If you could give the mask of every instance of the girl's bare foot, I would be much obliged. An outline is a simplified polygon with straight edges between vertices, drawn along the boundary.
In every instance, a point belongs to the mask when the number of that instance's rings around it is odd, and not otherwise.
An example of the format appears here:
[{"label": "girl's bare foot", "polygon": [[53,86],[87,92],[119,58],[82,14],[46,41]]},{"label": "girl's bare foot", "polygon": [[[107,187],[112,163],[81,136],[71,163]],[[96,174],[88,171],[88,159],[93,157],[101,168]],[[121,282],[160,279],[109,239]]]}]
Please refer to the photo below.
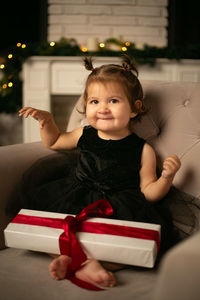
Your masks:
[{"label": "girl's bare foot", "polygon": [[80,270],[76,271],[75,275],[77,278],[90,283],[100,285],[104,287],[113,287],[116,283],[114,276],[111,272],[109,272],[105,269],[103,267],[97,260],[93,259],[88,259],[84,264]]},{"label": "girl's bare foot", "polygon": [[[75,276],[79,279],[80,279],[89,283],[96,284],[100,285],[104,287],[112,287],[116,284],[115,279],[112,273],[107,271],[97,260],[93,259],[88,259],[81,268],[80,270],[76,271]],[[63,255],[59,255],[61,256],[56,257],[51,263],[49,267],[49,271],[52,278],[56,280],[64,279],[66,275],[68,267],[71,262],[71,258],[69,256]]]},{"label": "girl's bare foot", "polygon": [[68,267],[71,262],[71,258],[69,256],[63,255],[61,255],[59,256],[53,260],[49,266],[49,271],[52,278],[56,280],[64,279],[66,275]]}]

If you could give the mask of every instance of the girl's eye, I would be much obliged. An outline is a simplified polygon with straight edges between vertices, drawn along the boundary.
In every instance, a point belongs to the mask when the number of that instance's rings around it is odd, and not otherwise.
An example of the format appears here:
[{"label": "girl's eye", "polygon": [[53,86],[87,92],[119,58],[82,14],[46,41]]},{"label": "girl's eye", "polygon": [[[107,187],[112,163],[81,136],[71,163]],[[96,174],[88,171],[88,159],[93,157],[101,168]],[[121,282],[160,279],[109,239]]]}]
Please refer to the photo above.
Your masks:
[{"label": "girl's eye", "polygon": [[120,101],[116,99],[112,99],[111,98],[110,103],[118,103]]},{"label": "girl's eye", "polygon": [[93,104],[98,104],[99,101],[97,100],[91,100],[90,103]]}]

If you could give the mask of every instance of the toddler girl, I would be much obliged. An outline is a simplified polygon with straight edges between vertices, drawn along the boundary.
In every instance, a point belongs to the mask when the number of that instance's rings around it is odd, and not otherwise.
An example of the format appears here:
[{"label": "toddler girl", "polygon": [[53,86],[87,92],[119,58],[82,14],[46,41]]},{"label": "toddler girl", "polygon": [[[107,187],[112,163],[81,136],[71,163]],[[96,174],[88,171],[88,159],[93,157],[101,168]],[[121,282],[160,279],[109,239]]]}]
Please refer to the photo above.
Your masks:
[{"label": "toddler girl", "polygon": [[[71,132],[60,133],[50,113],[29,107],[22,108],[19,112],[19,116],[30,116],[39,121],[42,143],[50,149],[61,150],[79,148],[79,158],[77,166],[73,173],[67,177],[36,188],[34,192],[26,197],[24,208],[74,214],[78,214],[86,206],[102,198],[106,198],[110,203],[114,212],[111,218],[161,224],[162,232],[161,246],[163,251],[172,244],[172,231],[171,220],[161,200],[165,197],[169,190],[174,177],[180,166],[180,161],[176,155],[171,155],[164,161],[161,176],[157,179],[156,170],[156,157],[153,148],[132,131],[135,122],[139,120],[146,111],[143,102],[143,93],[136,68],[129,58],[125,57],[121,65],[109,64],[94,68],[91,59],[85,58],[85,68],[91,71],[87,79],[83,97],[84,101],[84,111],[88,120],[89,126],[77,128]],[[115,279],[113,274],[107,270],[107,266],[93,259],[88,259],[81,268],[75,273],[75,277],[90,283],[97,283],[108,288],[115,285]],[[50,266],[51,276],[56,279],[63,279],[71,262],[71,257],[63,255],[54,259]]]}]

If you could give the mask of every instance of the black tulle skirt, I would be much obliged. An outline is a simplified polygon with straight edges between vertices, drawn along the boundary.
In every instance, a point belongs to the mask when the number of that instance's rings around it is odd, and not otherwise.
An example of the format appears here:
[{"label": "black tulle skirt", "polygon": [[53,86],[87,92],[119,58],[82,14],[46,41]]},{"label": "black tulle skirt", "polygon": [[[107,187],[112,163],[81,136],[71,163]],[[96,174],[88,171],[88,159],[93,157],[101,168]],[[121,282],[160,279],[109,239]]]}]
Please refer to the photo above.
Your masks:
[{"label": "black tulle skirt", "polygon": [[64,154],[55,154],[46,159],[41,160],[24,174],[23,181],[20,191],[21,207],[27,209],[47,211],[62,213],[76,214],[80,213],[83,208],[96,201],[103,198],[107,199],[110,203],[113,209],[113,214],[111,218],[115,219],[161,224],[161,254],[174,244],[177,239],[173,226],[171,214],[168,205],[168,196],[158,202],[153,204],[147,201],[139,189],[126,188],[122,190],[115,190],[111,189],[103,190],[94,184],[78,180],[75,174],[75,164],[70,166],[68,155]]}]

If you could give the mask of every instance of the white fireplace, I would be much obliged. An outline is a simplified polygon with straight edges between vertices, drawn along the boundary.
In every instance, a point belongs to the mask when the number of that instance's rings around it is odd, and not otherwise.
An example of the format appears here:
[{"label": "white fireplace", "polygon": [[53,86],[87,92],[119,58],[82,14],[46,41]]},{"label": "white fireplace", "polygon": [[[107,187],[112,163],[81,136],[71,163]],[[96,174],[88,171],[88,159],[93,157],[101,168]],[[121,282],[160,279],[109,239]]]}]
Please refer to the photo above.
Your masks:
[{"label": "white fireplace", "polygon": [[[67,106],[62,112],[69,115],[74,104],[83,91],[84,83],[89,72],[84,69],[81,57],[50,57],[34,56],[36,57],[31,57],[23,64],[23,106],[30,106],[45,110],[52,111],[56,110],[52,100],[56,97],[61,101],[63,95],[69,98],[65,102]],[[156,80],[179,81],[183,82],[185,81],[200,82],[200,60],[181,60],[181,61],[162,59],[158,59],[156,65],[152,67],[148,65],[139,66],[139,79],[144,80]],[[29,142],[40,141],[39,127],[37,121],[30,118],[23,121],[23,139],[25,143]],[[94,66],[98,66],[109,63],[119,63],[119,58],[115,57],[97,57],[94,61]]]}]

